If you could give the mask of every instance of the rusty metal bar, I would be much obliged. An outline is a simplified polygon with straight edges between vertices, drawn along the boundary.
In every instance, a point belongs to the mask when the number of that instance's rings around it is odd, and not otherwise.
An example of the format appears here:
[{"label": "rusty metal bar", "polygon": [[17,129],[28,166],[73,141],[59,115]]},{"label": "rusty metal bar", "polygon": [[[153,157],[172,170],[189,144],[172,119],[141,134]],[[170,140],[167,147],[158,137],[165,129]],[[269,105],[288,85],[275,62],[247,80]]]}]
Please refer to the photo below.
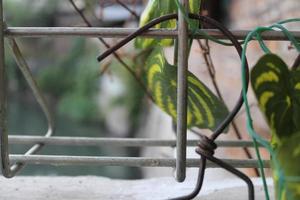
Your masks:
[{"label": "rusty metal bar", "polygon": [[10,173],[9,162],[8,141],[7,127],[6,124],[7,115],[6,111],[7,105],[6,107],[7,101],[7,97],[6,76],[5,62],[4,47],[4,32],[5,26],[4,28],[3,13],[3,4],[2,0],[0,0],[0,139],[1,144],[0,148],[1,154],[1,164],[2,174],[6,176],[7,175],[8,177]]},{"label": "rusty metal bar", "polygon": [[[175,167],[176,163],[176,158],[164,158],[142,157],[107,157],[85,156],[78,156],[44,155],[10,155],[10,160],[13,162],[20,162],[28,164],[58,165],[87,165],[110,166],[119,166],[142,167]],[[258,167],[257,160],[253,159],[242,160],[234,159],[223,159],[222,161],[232,165],[237,168],[249,168]],[[199,167],[200,161],[198,157],[194,159],[187,159],[187,167]],[[207,167],[215,168],[219,166],[209,161]],[[264,159],[265,166],[266,168],[270,167],[270,162]]]},{"label": "rusty metal bar", "polygon": [[[188,57],[188,25],[184,18],[184,14],[179,8],[178,15],[178,50],[177,84],[177,117],[176,140],[177,153],[176,166],[176,180],[179,182],[184,182],[186,175],[186,154],[187,132],[187,79]],[[180,0],[180,4],[184,7],[188,14],[188,7],[189,3],[188,0]]]},{"label": "rusty metal bar", "polygon": [[[77,27],[8,27],[5,31],[5,37],[28,37],[32,38],[47,37],[62,37],[77,36],[92,37],[115,38],[122,38],[129,35],[138,30],[137,28],[115,28]],[[146,37],[169,38],[177,38],[178,30],[162,29],[155,29],[153,28],[139,36],[142,37]],[[288,39],[282,32],[278,31],[268,31],[262,33],[262,38],[265,40],[288,41]],[[201,33],[202,32],[218,39],[229,39],[218,30],[214,29],[201,29]],[[238,39],[243,40],[251,30],[231,30],[232,34]],[[201,39],[205,38],[202,34],[198,33],[193,34],[189,33],[190,38],[192,36],[196,39]],[[296,39],[300,39],[300,31],[290,31],[292,35],[294,35]]]},{"label": "rusty metal bar", "polygon": [[[70,28],[62,27],[45,27],[41,28],[33,27],[28,28],[22,27],[9,28],[5,29],[5,25],[3,22],[3,15],[2,0],[0,0],[0,22],[0,85],[0,123],[1,153],[3,173],[6,177],[11,177],[26,164],[40,164],[71,165],[76,164],[81,165],[85,164],[102,165],[114,165],[164,167],[176,167],[176,177],[179,182],[185,181],[185,167],[199,167],[199,159],[186,159],[186,144],[190,144],[195,145],[194,141],[187,141],[186,136],[186,97],[187,85],[186,76],[188,63],[187,60],[188,39],[189,35],[186,22],[184,20],[183,13],[179,12],[179,30],[160,30],[154,29],[147,32],[144,36],[149,37],[165,37],[178,38],[179,42],[178,81],[177,103],[178,113],[177,134],[177,141],[158,141],[145,139],[129,140],[124,140],[100,138],[99,139],[89,138],[74,138],[73,140],[67,137],[63,138],[49,138],[53,131],[52,124],[52,120],[47,116],[47,108],[42,110],[46,111],[45,115],[48,119],[49,125],[49,130],[45,137],[36,138],[12,136],[8,139],[8,135],[6,131],[6,90],[5,77],[4,54],[4,37],[8,37],[15,55],[20,54],[16,58],[20,67],[26,78],[30,76],[30,71],[23,71],[28,66],[22,67],[27,64],[22,58],[13,37],[45,37],[68,36],[103,37],[121,37],[126,36],[138,29],[84,28],[74,27]],[[50,144],[91,145],[103,145],[103,143],[114,145],[129,145],[136,146],[144,141],[146,145],[153,146],[160,144],[164,145],[177,146],[177,159],[169,158],[139,158],[117,157],[95,157],[73,156],[29,155],[38,151],[45,143]],[[26,143],[37,144],[32,148],[24,155],[9,155],[8,146],[10,139],[17,144]],[[248,163],[248,167],[257,167],[257,160],[223,160],[234,166],[242,168]],[[287,38],[280,32],[272,31],[263,34],[263,38],[277,40],[284,40]],[[205,30],[209,35],[214,36],[219,39],[224,39],[224,37],[219,31],[213,30]],[[235,33],[237,38],[243,39],[248,32],[237,32]],[[37,88],[31,88],[34,92],[35,96],[40,94]],[[300,39],[300,32],[293,32],[296,38]],[[188,0],[181,0],[182,5],[187,5]],[[31,86],[34,85],[33,79],[28,81]],[[195,37],[203,38],[200,34]],[[247,162],[253,162],[252,166]],[[10,168],[10,164],[15,164],[11,167]],[[73,144],[70,142],[78,142]],[[26,77],[27,72],[29,76]]]},{"label": "rusty metal bar", "polygon": [[[74,146],[98,146],[107,145],[112,146],[135,147],[176,147],[176,140],[164,140],[160,139],[140,138],[109,138],[87,137],[61,137],[63,136],[58,137],[52,136],[53,137],[37,136],[10,135],[9,134],[8,139],[9,144],[13,144],[32,145],[39,143],[46,145],[56,145],[61,146],[59,145]],[[222,140],[220,141],[216,141],[216,144],[220,147],[253,147],[253,142],[249,140],[250,141],[240,140]],[[195,146],[199,143],[199,139],[195,140],[187,140],[187,146]]]}]

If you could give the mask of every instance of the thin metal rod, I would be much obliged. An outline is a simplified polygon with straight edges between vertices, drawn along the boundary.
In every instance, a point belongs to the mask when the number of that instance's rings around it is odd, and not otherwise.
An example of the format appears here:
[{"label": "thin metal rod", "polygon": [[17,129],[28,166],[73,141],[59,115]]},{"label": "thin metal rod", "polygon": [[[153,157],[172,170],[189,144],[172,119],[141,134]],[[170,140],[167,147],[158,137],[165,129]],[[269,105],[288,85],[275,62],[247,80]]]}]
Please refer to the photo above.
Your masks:
[{"label": "thin metal rod", "polygon": [[235,168],[231,163],[227,163],[226,161],[218,159],[212,156],[211,157],[207,157],[208,160],[214,163],[215,163],[221,167],[225,169],[229,172],[230,172],[243,180],[247,184],[248,188],[248,200],[254,200],[254,187],[252,182],[250,178],[246,175],[240,171]]},{"label": "thin metal rod", "polygon": [[[135,28],[100,28],[94,27],[90,28],[86,27],[9,27],[5,29],[5,37],[50,37],[73,36],[98,37],[109,38],[122,38],[127,36],[133,33],[139,29]],[[169,38],[177,39],[178,30],[162,29],[157,29],[153,28],[138,36],[141,37],[146,37]],[[288,39],[282,32],[278,31],[270,31],[262,33],[262,39],[267,40],[288,41]],[[229,39],[217,29],[201,29],[201,32],[203,32],[218,39]],[[250,31],[251,30],[230,30],[237,40],[244,40]],[[193,34],[189,33],[189,37],[192,37],[196,39],[206,39],[202,34],[198,33]],[[300,39],[300,31],[289,31],[294,35],[296,39]]]},{"label": "thin metal rod", "polygon": [[[210,47],[208,38],[206,39],[203,44],[201,40],[197,40],[198,43],[203,52],[202,51],[202,55],[206,64],[207,69],[209,74],[211,78],[211,80],[217,95],[223,103],[225,103],[224,98],[221,92],[217,81],[216,80],[216,72],[214,64],[212,59]],[[241,133],[235,120],[234,118],[231,123],[233,130],[237,138],[237,139],[242,140],[243,138]],[[250,159],[253,158],[249,149],[244,147],[243,149],[246,155],[246,157]],[[259,177],[259,172],[257,169],[253,169],[253,172],[254,170],[256,176]]]},{"label": "thin metal rod", "polygon": [[[21,52],[17,43],[14,38],[9,38],[8,41],[10,47],[12,51],[19,68],[21,71],[30,88],[32,91],[35,98],[42,109],[43,112],[46,117],[48,124],[48,129],[45,135],[45,137],[50,137],[54,132],[54,121],[52,116],[48,107],[45,99],[38,87],[31,73],[28,65],[24,57]],[[26,155],[30,155],[35,153],[39,151],[43,148],[43,144],[41,143],[36,143],[24,154]],[[11,176],[13,176],[24,167],[24,163],[16,163],[10,167],[11,173],[10,177]]]},{"label": "thin metal rod", "polygon": [[188,195],[174,198],[170,199],[173,200],[188,200],[193,199],[198,195],[201,190],[203,184],[205,173],[206,166],[207,160],[204,156],[201,156],[200,163],[196,185],[193,191],[189,194]]},{"label": "thin metal rod", "polygon": [[[18,155],[14,154],[10,156],[11,162],[20,162],[28,164],[58,165],[88,165],[111,166],[120,166],[143,167],[175,167],[176,163],[176,158],[164,158],[142,157],[106,157],[86,156],[46,155]],[[223,159],[223,161],[235,167],[240,168],[249,168],[258,167],[257,160],[251,159],[244,160],[232,159]],[[194,159],[187,159],[187,167],[199,167],[200,163],[199,157]],[[207,167],[211,168],[215,168],[219,166],[209,161],[207,163]],[[265,165],[266,169],[270,167],[270,161],[264,160]]]},{"label": "thin metal rod", "polygon": [[34,96],[41,108],[47,120],[48,124],[48,129],[46,135],[47,136],[51,136],[53,133],[55,128],[54,125],[54,120],[52,115],[48,107],[46,100],[38,86],[29,68],[29,67],[16,42],[15,39],[9,38],[8,41],[10,47],[13,53],[14,58],[17,63],[19,68],[33,93]]},{"label": "thin metal rod", "polygon": [[[111,146],[134,147],[146,147],[144,146],[151,147],[176,147],[176,140],[163,140],[159,139],[139,138],[111,138],[77,137],[56,137],[34,136],[12,135],[8,135],[8,144],[14,144],[31,145],[39,143],[43,143],[44,145],[71,146],[101,146],[106,145]],[[216,144],[220,147],[232,148],[233,147],[237,148],[238,147],[253,147],[253,142],[249,140],[250,141],[230,140],[223,140],[221,141],[216,141]],[[187,146],[195,146],[199,143],[199,139],[195,140],[187,140]]]},{"label": "thin metal rod", "polygon": [[[155,25],[163,21],[172,19],[173,18],[177,18],[177,14],[172,14],[168,15],[162,16],[153,20],[135,32],[123,39],[118,43],[117,44],[106,51],[97,58],[99,62],[101,61],[118,49],[122,47],[139,35]],[[229,38],[241,57],[241,51],[242,49],[239,43],[236,39],[230,32],[229,30],[228,30],[216,21],[212,19],[205,17],[197,15],[191,14],[189,14],[190,17],[196,19],[201,20],[201,22],[211,24],[218,28],[224,35],[228,36],[228,40]],[[210,140],[214,141],[223,131],[228,125],[236,115],[237,113],[240,109],[243,103],[243,99],[241,94],[237,102],[232,111],[224,120],[218,127],[210,137]],[[247,61],[245,65],[246,70],[247,84],[248,82],[249,75],[248,72],[248,65]]]},{"label": "thin metal rod", "polygon": [[[48,124],[48,129],[44,137],[50,137],[54,132],[54,121],[47,105],[46,101],[38,87],[31,73],[27,63],[22,54],[14,38],[9,38],[8,41],[11,48],[16,61],[27,82],[32,90],[33,94],[41,108],[46,117]],[[12,177],[26,165],[23,163],[17,163],[11,166],[10,167],[10,162],[8,158],[9,150],[8,146],[7,133],[3,130],[1,141],[1,148],[3,148],[1,152],[4,159],[2,159],[2,163],[3,175],[8,178]],[[43,147],[43,143],[35,143],[24,155],[30,155],[35,153],[39,151]],[[5,24],[3,21],[3,27]]]},{"label": "thin metal rod", "polygon": [[[224,130],[232,121],[240,110],[242,106],[244,101],[243,99],[242,92],[241,92],[236,104],[235,105],[230,113],[217,128],[214,132],[210,137],[210,139],[215,140]],[[216,21],[212,19],[208,18],[205,18],[205,20],[203,22],[209,23],[213,25],[219,29],[224,35],[227,35],[228,39],[231,41],[235,48],[240,58],[242,57],[242,48],[238,41],[237,40],[228,29],[224,27]],[[245,63],[246,83],[246,91],[248,91],[249,77],[249,67],[247,59],[246,58]]]},{"label": "thin metal rod", "polygon": [[[177,74],[177,111],[176,146],[177,157],[176,162],[176,180],[179,182],[184,182],[186,175],[186,153],[187,131],[187,82],[188,60],[188,26],[185,20],[184,15],[179,9],[178,14],[178,64],[177,69],[178,67]],[[180,0],[180,3],[188,14],[188,7],[189,3],[188,0]]]},{"label": "thin metal rod", "polygon": [[154,19],[142,27],[141,27],[131,34],[127,36],[121,40],[116,44],[97,57],[98,62],[100,62],[108,56],[134,39],[156,25],[157,24],[161,23],[161,22],[173,19],[177,19],[179,15],[175,14],[168,14]]},{"label": "thin metal rod", "polygon": [[0,139],[1,144],[0,148],[1,154],[1,164],[2,174],[5,175],[9,175],[10,173],[9,162],[8,141],[7,126],[6,122],[7,116],[6,110],[7,106],[6,107],[7,101],[7,95],[6,74],[5,64],[4,45],[4,32],[5,26],[3,20],[3,4],[2,0],[0,0]]},{"label": "thin metal rod", "polygon": [[[47,120],[48,126],[47,132],[46,132],[44,137],[49,137],[53,135],[55,130],[54,121],[53,117],[49,109],[46,101],[43,95],[34,79],[32,74],[26,61],[14,38],[9,38],[8,40],[9,44],[19,68],[33,93],[34,96],[41,108]],[[25,154],[26,155],[30,155],[36,153],[42,149],[44,145],[43,143],[37,143],[31,147]],[[23,163],[17,163],[12,166],[11,167],[12,175],[14,175],[24,167],[26,165]]]},{"label": "thin metal rod", "polygon": [[[254,190],[251,189],[251,185],[253,189],[252,181],[246,176],[234,168],[229,165],[224,164],[218,159],[213,156],[217,146],[214,141],[223,131],[230,123],[234,118],[241,107],[243,103],[242,95],[240,95],[239,99],[230,113],[216,129],[212,135],[209,138],[205,136],[202,137],[203,140],[200,141],[196,150],[197,153],[200,154],[202,159],[209,159],[213,162],[228,170],[232,173],[236,175],[247,183],[249,190],[249,200],[252,200],[252,197],[254,197]],[[227,36],[234,46],[240,57],[241,55],[242,49],[239,43],[229,30],[225,27],[216,21],[208,17],[198,16],[193,16],[202,19],[202,23],[211,25],[219,29],[223,34]],[[200,192],[199,187],[201,190],[201,185],[197,184],[193,192],[186,196],[179,197],[179,199],[183,198],[197,195],[197,192]],[[248,64],[246,59],[245,67],[246,75],[247,89],[248,87],[249,71]],[[199,170],[198,178],[197,182],[201,183],[204,176],[204,170]],[[205,168],[205,161],[203,166],[202,164],[199,168]],[[189,15],[192,16],[194,15]]]}]

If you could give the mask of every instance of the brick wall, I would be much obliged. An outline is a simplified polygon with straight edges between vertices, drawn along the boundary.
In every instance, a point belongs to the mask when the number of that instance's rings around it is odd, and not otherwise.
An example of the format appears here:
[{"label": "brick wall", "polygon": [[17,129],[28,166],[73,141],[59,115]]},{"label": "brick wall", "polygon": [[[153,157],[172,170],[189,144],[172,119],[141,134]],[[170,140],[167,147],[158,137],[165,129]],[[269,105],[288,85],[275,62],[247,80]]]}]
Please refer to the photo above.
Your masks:
[{"label": "brick wall", "polygon": [[[230,29],[253,29],[257,26],[266,26],[278,21],[286,19],[300,17],[299,11],[300,9],[300,0],[230,0],[230,5],[228,11],[229,15]],[[290,42],[282,42],[275,41],[271,42],[266,42],[271,51],[280,54],[286,62],[290,65],[292,64],[297,54],[296,50],[289,50]],[[260,55],[262,55],[262,52],[259,46],[253,42],[252,44],[251,52],[248,57],[252,60],[257,60]],[[290,30],[300,30],[300,23],[292,23],[285,25]]]},{"label": "brick wall", "polygon": [[288,18],[299,17],[300,1],[298,0],[231,0],[230,11],[230,17],[232,24],[231,24],[233,28],[251,28],[258,25],[263,25],[278,21],[279,20]]}]

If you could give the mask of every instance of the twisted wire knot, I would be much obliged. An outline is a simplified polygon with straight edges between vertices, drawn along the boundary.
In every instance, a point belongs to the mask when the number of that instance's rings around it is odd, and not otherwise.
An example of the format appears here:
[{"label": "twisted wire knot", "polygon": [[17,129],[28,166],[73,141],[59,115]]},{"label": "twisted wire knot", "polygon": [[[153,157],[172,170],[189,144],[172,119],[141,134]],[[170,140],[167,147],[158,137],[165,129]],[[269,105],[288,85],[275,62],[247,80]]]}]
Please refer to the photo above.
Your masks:
[{"label": "twisted wire knot", "polygon": [[196,153],[197,153],[206,157],[209,157],[214,155],[215,150],[217,147],[217,146],[214,141],[207,137],[208,136],[203,136],[200,141],[199,140],[198,147],[196,149]]}]

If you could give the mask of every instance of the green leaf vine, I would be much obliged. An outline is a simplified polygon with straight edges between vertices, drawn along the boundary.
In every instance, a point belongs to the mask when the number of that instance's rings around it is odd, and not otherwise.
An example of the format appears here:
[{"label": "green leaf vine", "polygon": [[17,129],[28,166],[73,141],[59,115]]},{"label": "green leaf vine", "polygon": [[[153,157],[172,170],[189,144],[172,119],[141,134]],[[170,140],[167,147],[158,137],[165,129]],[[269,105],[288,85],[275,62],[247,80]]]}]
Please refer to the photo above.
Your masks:
[{"label": "green leaf vine", "polygon": [[[176,120],[177,116],[176,100],[177,96],[177,69],[176,62],[173,66],[167,62],[164,52],[164,47],[171,46],[174,44],[174,40],[170,39],[142,38],[137,38],[135,41],[136,48],[145,49],[151,49],[151,53],[147,57],[145,66],[146,76],[146,84],[152,94],[154,99],[154,103],[175,120]],[[190,70],[188,73],[188,111],[187,120],[188,128],[196,127],[214,130],[219,124],[228,114],[228,110],[222,101],[216,97],[214,93],[209,90]],[[164,1],[158,0],[150,0],[146,8],[141,17],[140,26],[146,25],[149,21],[166,14],[177,13],[178,11],[179,4],[173,0],[168,0]],[[191,13],[198,13],[200,9],[200,0],[189,0],[189,9]],[[171,20],[169,21],[160,23],[154,28],[161,28],[172,29],[176,28],[176,20]],[[193,20],[189,20],[190,29],[198,28],[200,22]]]}]

